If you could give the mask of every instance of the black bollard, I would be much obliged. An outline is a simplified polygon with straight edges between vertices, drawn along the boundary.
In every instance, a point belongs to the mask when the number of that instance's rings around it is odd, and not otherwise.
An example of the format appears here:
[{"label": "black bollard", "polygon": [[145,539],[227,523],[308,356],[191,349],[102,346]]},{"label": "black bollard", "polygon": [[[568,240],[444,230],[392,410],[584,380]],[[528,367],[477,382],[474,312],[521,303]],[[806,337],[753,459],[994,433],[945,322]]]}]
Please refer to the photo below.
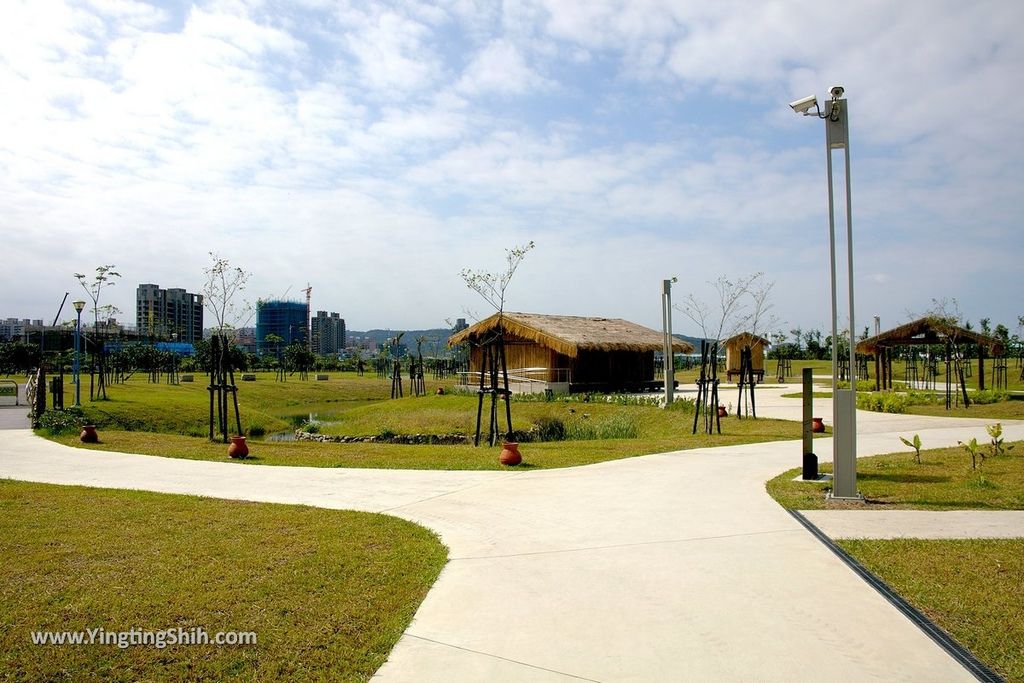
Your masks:
[{"label": "black bollard", "polygon": [[802,480],[818,480],[818,457],[813,453],[803,453]]}]

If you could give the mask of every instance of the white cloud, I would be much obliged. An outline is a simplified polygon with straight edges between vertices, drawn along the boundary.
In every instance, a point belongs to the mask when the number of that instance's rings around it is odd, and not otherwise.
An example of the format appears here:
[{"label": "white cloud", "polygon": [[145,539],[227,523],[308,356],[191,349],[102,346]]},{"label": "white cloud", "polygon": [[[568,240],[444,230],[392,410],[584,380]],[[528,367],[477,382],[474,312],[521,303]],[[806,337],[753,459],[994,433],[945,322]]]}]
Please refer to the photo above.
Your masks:
[{"label": "white cloud", "polygon": [[484,95],[491,93],[513,95],[550,88],[552,84],[529,67],[519,49],[505,39],[496,39],[487,44],[467,67],[455,89],[470,95]]},{"label": "white cloud", "polygon": [[1024,64],[1024,42],[1015,35],[1024,11],[1012,3],[879,3],[859,5],[570,1],[340,3],[289,5],[200,2],[179,14],[121,0],[86,3],[6,3],[0,7],[0,126],[15,133],[0,138],[0,230],[18,274],[0,273],[0,316],[37,317],[72,285],[59,278],[113,261],[126,274],[117,305],[129,311],[135,282],[151,281],[196,288],[209,250],[220,251],[257,273],[253,293],[272,295],[310,280],[318,306],[343,311],[352,327],[433,325],[475,302],[455,274],[530,238],[539,242],[514,286],[516,307],[553,312],[618,315],[657,326],[656,280],[677,273],[686,292],[723,273],[745,275],[760,269],[776,280],[779,314],[793,323],[820,326],[827,316],[827,248],[821,123],[792,116],[784,103],[837,82],[847,86],[853,120],[854,214],[861,305],[891,321],[906,308],[922,309],[932,295],[957,296],[965,308],[1008,320],[1017,313],[1012,295],[1019,269],[1021,147],[1005,93]]}]

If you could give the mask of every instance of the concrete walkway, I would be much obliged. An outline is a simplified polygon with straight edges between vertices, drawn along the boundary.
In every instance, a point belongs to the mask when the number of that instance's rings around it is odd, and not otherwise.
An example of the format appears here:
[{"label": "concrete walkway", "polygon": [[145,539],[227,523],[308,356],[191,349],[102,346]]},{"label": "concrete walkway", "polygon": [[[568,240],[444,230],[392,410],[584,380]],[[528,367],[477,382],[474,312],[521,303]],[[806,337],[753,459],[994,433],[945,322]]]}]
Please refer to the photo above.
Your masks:
[{"label": "concrete walkway", "polygon": [[801,514],[831,538],[859,538],[882,539],[905,538],[934,539],[1000,538],[1024,538],[1024,510],[1002,511],[997,510],[939,511],[904,510],[809,510]]},{"label": "concrete walkway", "polygon": [[[558,470],[507,472],[435,472],[263,467],[65,449],[20,429],[0,433],[0,476],[25,480],[149,490],[388,512],[435,529],[450,549],[450,561],[377,678],[382,681],[568,681],[755,680],[759,681],[974,680],[972,676],[857,576],[764,492],[764,481],[800,463],[799,441],[683,451]],[[896,434],[920,433],[928,448],[955,444],[957,439],[983,438],[985,422],[859,413],[859,454],[901,450]],[[785,390],[764,390],[759,396],[759,416],[799,414],[799,401],[776,397]],[[1024,423],[1003,423],[1008,440],[1024,438]],[[818,456],[830,460],[831,439],[815,441]]]}]

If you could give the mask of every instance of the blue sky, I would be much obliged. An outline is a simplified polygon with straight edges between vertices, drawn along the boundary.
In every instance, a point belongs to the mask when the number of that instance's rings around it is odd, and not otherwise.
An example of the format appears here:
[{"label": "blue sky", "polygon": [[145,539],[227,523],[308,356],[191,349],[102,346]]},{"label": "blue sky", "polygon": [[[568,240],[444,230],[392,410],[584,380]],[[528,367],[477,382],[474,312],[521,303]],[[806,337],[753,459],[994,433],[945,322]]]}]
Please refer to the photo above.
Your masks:
[{"label": "blue sky", "polygon": [[[0,6],[0,223],[7,267],[0,271],[0,316],[51,318],[65,291],[76,292],[72,274],[112,262],[124,276],[109,297],[133,323],[134,289],[141,281],[198,290],[212,250],[253,273],[248,297],[295,296],[311,282],[314,308],[339,311],[352,329],[441,327],[446,319],[489,312],[458,277],[462,268],[500,269],[506,248],[533,240],[536,245],[508,290],[510,310],[618,317],[660,327],[660,280],[677,275],[676,297],[714,298],[707,281],[766,273],[780,330],[829,326],[827,218],[823,124],[793,115],[787,102],[843,84],[851,111],[857,328],[879,315],[885,328],[930,309],[933,299],[956,298],[966,319],[992,318],[1015,329],[1020,305],[1022,148],[1013,103],[1024,66],[1024,6],[1016,2],[615,2],[560,0],[409,2],[202,2],[178,5],[97,0],[88,2],[8,2]],[[679,312],[674,329],[696,334],[696,326]]]}]

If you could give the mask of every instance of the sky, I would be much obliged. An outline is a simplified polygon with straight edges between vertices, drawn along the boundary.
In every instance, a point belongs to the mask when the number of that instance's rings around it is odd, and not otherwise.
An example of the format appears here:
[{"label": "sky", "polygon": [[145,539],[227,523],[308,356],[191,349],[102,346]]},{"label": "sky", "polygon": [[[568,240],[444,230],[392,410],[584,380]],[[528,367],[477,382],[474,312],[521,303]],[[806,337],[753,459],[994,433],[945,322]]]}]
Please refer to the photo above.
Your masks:
[{"label": "sky", "polygon": [[[507,288],[507,311],[619,317],[660,329],[662,280],[678,276],[672,296],[716,303],[712,281],[764,273],[779,331],[830,327],[827,179],[823,121],[794,114],[787,103],[812,94],[825,103],[831,85],[843,85],[849,106],[856,330],[878,315],[885,330],[954,298],[966,321],[987,317],[1017,332],[1024,254],[1020,116],[1012,110],[1024,68],[1024,2],[927,0],[838,2],[541,0],[405,2],[290,0],[151,4],[126,0],[0,2],[0,317],[53,319],[65,293],[82,294],[74,275],[111,263],[122,276],[102,297],[133,324],[135,287],[142,282],[201,291],[212,252],[251,273],[244,299],[299,298],[312,286],[312,309],[340,312],[351,329],[440,327],[457,317],[482,318],[493,312],[459,277],[464,268],[501,271],[508,248],[535,243]],[[842,152],[835,152],[839,235],[845,234]],[[673,331],[699,335],[698,325],[676,310]],[[839,240],[839,281],[846,283],[845,240]],[[841,328],[848,319],[845,285],[839,288]]]}]

